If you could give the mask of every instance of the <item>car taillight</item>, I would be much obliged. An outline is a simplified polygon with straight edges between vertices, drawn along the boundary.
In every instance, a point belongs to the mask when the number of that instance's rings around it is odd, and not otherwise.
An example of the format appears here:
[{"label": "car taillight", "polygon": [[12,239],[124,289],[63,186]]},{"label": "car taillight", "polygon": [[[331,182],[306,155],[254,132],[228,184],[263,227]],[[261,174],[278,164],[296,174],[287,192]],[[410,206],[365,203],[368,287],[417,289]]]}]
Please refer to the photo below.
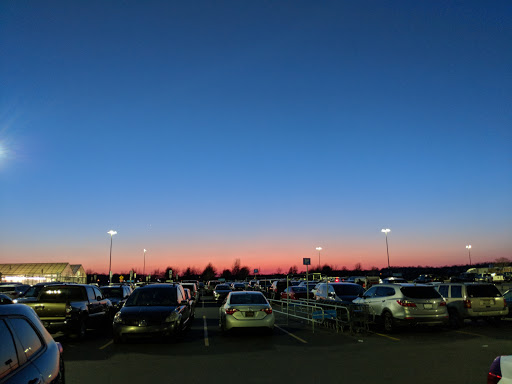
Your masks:
[{"label": "car taillight", "polygon": [[498,384],[502,377],[501,374],[501,365],[500,363],[501,357],[497,357],[493,362],[491,365],[488,375],[487,380],[487,384]]},{"label": "car taillight", "polygon": [[67,306],[66,307],[66,312],[67,314],[71,313],[72,309],[73,308],[69,305]]},{"label": "car taillight", "polygon": [[465,300],[463,301],[464,307],[465,308],[472,308],[471,301],[472,300]]},{"label": "car taillight", "polygon": [[228,308],[230,309],[226,309],[226,314],[231,315],[232,315],[237,311],[239,310],[232,308]]},{"label": "car taillight", "polygon": [[445,306],[448,304],[444,301],[441,301],[439,305],[440,306]]},{"label": "car taillight", "polygon": [[271,314],[272,313],[272,309],[270,308],[265,308],[260,310],[263,311],[267,314]]},{"label": "car taillight", "polygon": [[407,300],[397,300],[397,302],[400,306],[407,307],[416,307],[416,304],[414,302]]}]

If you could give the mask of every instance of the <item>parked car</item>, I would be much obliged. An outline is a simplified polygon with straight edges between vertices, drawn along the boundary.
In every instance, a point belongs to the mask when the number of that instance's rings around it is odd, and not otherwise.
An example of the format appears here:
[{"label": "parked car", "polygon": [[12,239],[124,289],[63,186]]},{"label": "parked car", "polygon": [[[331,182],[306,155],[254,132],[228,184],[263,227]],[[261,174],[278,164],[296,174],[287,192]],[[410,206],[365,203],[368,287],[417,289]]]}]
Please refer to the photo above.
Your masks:
[{"label": "parked car", "polygon": [[495,285],[487,283],[444,283],[436,286],[436,288],[446,301],[450,318],[450,324],[454,327],[459,327],[464,325],[464,319],[471,318],[475,319],[480,318],[484,318],[498,320],[510,313],[506,302],[503,296]]},{"label": "parked car", "polygon": [[484,282],[491,283],[493,280],[493,278],[491,274],[489,273],[483,273],[481,274],[477,274],[475,280],[477,282]]},{"label": "parked car", "polygon": [[450,282],[475,282],[477,278],[478,273],[470,273],[466,272],[456,276],[454,276],[450,278]]},{"label": "parked car", "polygon": [[245,283],[235,282],[231,284],[231,287],[233,291],[242,291],[246,290],[246,286]]},{"label": "parked car", "polygon": [[45,282],[43,283],[38,283],[32,286],[22,295],[15,299],[13,300],[17,303],[24,303],[33,302],[37,301],[39,294],[44,287],[49,285],[62,284],[61,282]]},{"label": "parked car", "polygon": [[189,288],[184,288],[185,296],[190,306],[190,317],[192,321],[195,317],[196,300],[193,298],[191,292]]},{"label": "parked car", "polygon": [[[294,286],[291,281],[283,280],[274,280],[269,288],[269,294],[271,298],[275,300],[279,300],[281,296],[281,294],[286,288],[290,286]],[[297,285],[299,284],[297,281]]]},{"label": "parked car", "polygon": [[36,383],[44,384],[48,383],[57,384],[63,384],[65,380],[64,362],[62,357],[63,351],[62,345],[54,340],[44,327],[33,309],[21,304],[0,306],[0,359],[2,363],[0,367],[0,382],[3,384]]},{"label": "parked car", "polygon": [[378,321],[382,323],[383,327],[386,332],[392,332],[396,326],[416,324],[435,325],[443,326],[448,324],[449,320],[446,301],[443,298],[432,285],[409,284],[405,283],[399,284],[394,283],[390,284],[380,284],[374,286],[365,292],[363,296],[352,301],[357,304],[365,304],[369,305],[371,315]]},{"label": "parked car", "polygon": [[105,297],[110,300],[113,306],[114,310],[114,314],[118,312],[122,307],[125,303],[129,296],[131,295],[132,291],[131,287],[127,285],[112,285],[108,286],[103,286],[99,288]]},{"label": "parked car", "polygon": [[219,325],[222,331],[227,331],[233,328],[267,328],[272,332],[275,321],[275,317],[272,308],[262,292],[252,291],[246,291],[242,292],[230,292],[219,310]]},{"label": "parked car", "polygon": [[214,292],[214,298],[216,302],[222,302],[232,290],[230,286],[226,284],[220,284],[215,287],[213,294]]},{"label": "parked car", "polygon": [[512,384],[512,355],[505,355],[503,356],[499,356],[495,358],[490,367],[487,378],[487,384]]},{"label": "parked car", "polygon": [[135,289],[126,302],[122,309],[116,313],[113,323],[113,338],[115,343],[123,342],[128,339],[161,336],[173,338],[177,337],[189,326],[191,319],[191,311],[190,304],[185,295],[184,288],[179,284],[153,284]]},{"label": "parked car", "polygon": [[14,302],[10,297],[4,294],[0,294],[0,304],[13,304]]},{"label": "parked car", "polygon": [[503,295],[504,299],[509,310],[508,317],[512,317],[512,309],[511,311],[512,305],[512,290],[507,290]]},{"label": "parked car", "polygon": [[365,291],[363,287],[360,284],[344,282],[338,283],[321,283],[316,287],[315,298],[318,301],[322,301],[335,302],[338,304],[351,304],[353,300],[363,295]]},{"label": "parked car", "polygon": [[407,283],[407,280],[403,279],[405,278],[397,277],[389,277],[382,279],[382,283],[387,284],[393,284],[391,283],[398,284]]},{"label": "parked car", "polygon": [[24,304],[33,308],[41,320],[44,326],[51,332],[62,331],[67,334],[75,334],[82,339],[85,335],[87,329],[92,328],[106,330],[111,329],[111,324],[113,313],[113,307],[111,301],[106,299],[98,288],[94,286],[82,284],[73,284],[64,283],[60,284],[46,286],[42,289],[36,302],[31,302]]},{"label": "parked car", "polygon": [[265,280],[261,279],[263,280],[258,280],[255,288],[260,291],[264,293],[268,293],[268,291],[271,285],[272,285],[272,281],[268,280]]},{"label": "parked car", "polygon": [[4,294],[8,296],[12,299],[16,299],[24,294],[30,287],[30,285],[25,284],[13,283],[11,284],[4,284],[0,285],[0,293]]},{"label": "parked car", "polygon": [[292,286],[287,288],[282,292],[281,293],[281,300],[285,300],[289,299],[294,300],[305,299],[309,298],[312,299],[313,295],[309,292],[306,286]]},{"label": "parked car", "polygon": [[191,299],[196,301],[196,304],[199,300],[200,296],[200,292],[196,284],[197,283],[189,282],[182,282],[181,284],[184,288],[188,288],[191,292]]}]

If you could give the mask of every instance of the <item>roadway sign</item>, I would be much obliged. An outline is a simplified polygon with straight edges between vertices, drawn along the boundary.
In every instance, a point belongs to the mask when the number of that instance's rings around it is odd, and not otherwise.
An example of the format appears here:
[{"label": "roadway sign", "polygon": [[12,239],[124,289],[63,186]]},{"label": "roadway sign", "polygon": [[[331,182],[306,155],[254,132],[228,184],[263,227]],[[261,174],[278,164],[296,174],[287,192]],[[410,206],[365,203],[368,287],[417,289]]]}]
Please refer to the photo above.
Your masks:
[{"label": "roadway sign", "polygon": [[124,276],[122,275],[120,276],[119,277],[119,281],[122,282],[123,282],[124,278]]},{"label": "roadway sign", "polygon": [[170,269],[169,272],[169,279],[172,279],[172,269]]},{"label": "roadway sign", "polygon": [[311,259],[309,258],[303,258],[303,265],[311,265]]}]

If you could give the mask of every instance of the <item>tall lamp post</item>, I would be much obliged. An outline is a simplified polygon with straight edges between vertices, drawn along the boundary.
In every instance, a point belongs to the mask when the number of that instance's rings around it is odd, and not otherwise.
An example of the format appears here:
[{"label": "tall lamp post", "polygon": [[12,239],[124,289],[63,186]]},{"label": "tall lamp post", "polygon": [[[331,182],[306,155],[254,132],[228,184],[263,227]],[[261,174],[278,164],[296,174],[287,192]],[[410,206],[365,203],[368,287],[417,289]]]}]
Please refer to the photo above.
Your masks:
[{"label": "tall lamp post", "polygon": [[109,270],[109,284],[111,283],[112,279],[111,261],[112,251],[112,237],[117,234],[117,231],[111,230],[107,232],[107,233],[111,235],[110,253]]},{"label": "tall lamp post", "polygon": [[145,275],[145,256],[147,251],[146,249],[142,250],[144,251],[144,259],[143,272],[144,277]]},{"label": "tall lamp post", "polygon": [[392,230],[388,229],[381,229],[381,232],[385,233],[386,239],[387,258],[388,264],[388,270],[390,270],[389,254],[388,241],[387,234]]},{"label": "tall lamp post", "polygon": [[472,247],[471,245],[466,245],[466,249],[468,249],[469,260],[469,264],[470,266],[472,265],[471,261],[471,257],[470,250]]},{"label": "tall lamp post", "polygon": [[323,249],[323,248],[319,246],[320,247],[316,247],[317,252],[318,250],[319,264],[319,269],[321,268],[320,257],[321,250]]}]

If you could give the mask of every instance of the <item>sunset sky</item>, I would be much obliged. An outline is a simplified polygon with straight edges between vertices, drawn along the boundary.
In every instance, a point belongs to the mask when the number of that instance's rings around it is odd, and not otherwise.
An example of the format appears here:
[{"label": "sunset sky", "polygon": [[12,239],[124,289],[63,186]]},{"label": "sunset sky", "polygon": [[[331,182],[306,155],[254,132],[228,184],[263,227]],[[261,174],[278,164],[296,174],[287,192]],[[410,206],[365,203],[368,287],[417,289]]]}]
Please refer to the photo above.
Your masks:
[{"label": "sunset sky", "polygon": [[388,236],[391,266],[468,264],[467,243],[472,245],[471,255],[473,263],[512,257],[512,8],[509,1],[237,1],[41,1],[5,0],[0,7],[0,263],[41,262],[72,262],[98,272],[108,272],[111,228],[119,233],[113,237],[112,266],[114,273],[143,267],[143,249],[147,249],[146,271],[169,266],[204,268],[210,261],[219,271],[240,258],[241,264],[267,273],[297,265],[302,270],[302,257],[311,257],[313,266],[318,264],[317,246],[322,246],[321,263],[352,269],[357,262],[365,268],[387,266],[384,228],[392,229]]}]

